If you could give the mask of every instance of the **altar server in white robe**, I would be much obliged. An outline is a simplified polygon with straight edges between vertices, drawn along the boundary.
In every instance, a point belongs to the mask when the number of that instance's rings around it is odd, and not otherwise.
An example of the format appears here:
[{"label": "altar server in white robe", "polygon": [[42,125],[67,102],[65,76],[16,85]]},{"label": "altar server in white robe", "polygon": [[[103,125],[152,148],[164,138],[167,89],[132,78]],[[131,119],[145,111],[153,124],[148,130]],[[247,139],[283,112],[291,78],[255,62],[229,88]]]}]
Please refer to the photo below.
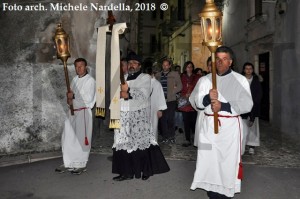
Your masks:
[{"label": "altar server in white robe", "polygon": [[[191,94],[189,99],[191,100],[190,102],[192,106],[196,111],[197,109],[197,117],[195,130],[194,141],[194,146],[197,147],[198,147],[199,140],[199,136],[200,128],[203,122],[204,116],[204,109],[197,107],[194,100],[195,100],[195,94],[199,92],[198,90],[200,87],[199,82],[201,81],[198,81],[196,85]],[[207,64],[208,72],[211,73],[211,65],[212,67],[211,55],[207,60]]]},{"label": "altar server in white robe", "polygon": [[154,76],[153,70],[152,67],[147,67],[146,69],[146,73],[150,75],[152,77],[151,80],[151,124],[153,129],[153,133],[155,134],[156,141],[158,141],[158,120],[162,115],[162,110],[168,109],[167,108],[166,101],[164,96],[163,89],[161,84]]},{"label": "altar server in white robe", "polygon": [[[234,196],[234,194],[240,192],[241,186],[242,171],[241,158],[242,122],[240,114],[246,113],[250,111],[253,105],[249,84],[245,77],[231,70],[234,55],[232,49],[222,46],[217,49],[216,54],[217,84],[217,89],[212,89],[212,75],[210,74],[201,78],[198,85],[199,87],[194,99],[196,106],[204,110],[204,115],[203,124],[200,128],[196,168],[191,188],[193,190],[200,188],[206,190],[210,199],[219,198],[229,198]],[[219,127],[218,134],[214,134],[214,120],[213,113],[218,112],[218,123]]]},{"label": "altar server in white robe", "polygon": [[198,147],[199,143],[199,136],[200,128],[203,123],[204,115],[204,109],[200,109],[200,108],[196,106],[195,99],[195,95],[199,92],[198,90],[200,86],[199,83],[200,82],[199,79],[189,98],[191,105],[196,111],[197,109],[197,116],[195,129],[194,142],[194,146],[197,147]]},{"label": "altar server in white robe", "polygon": [[95,92],[96,88],[94,78],[88,74],[87,69],[87,64],[86,60],[82,58],[77,58],[74,63],[77,75],[73,79],[70,86],[71,90],[67,95],[68,104],[70,105],[73,104],[74,108],[74,116],[69,112],[65,122],[64,130],[62,136],[62,142],[63,164],[54,171],[62,173],[68,170],[73,174],[80,174],[86,171],[86,167],[88,160],[91,147],[92,131],[92,114],[91,110],[95,104],[96,98]]}]

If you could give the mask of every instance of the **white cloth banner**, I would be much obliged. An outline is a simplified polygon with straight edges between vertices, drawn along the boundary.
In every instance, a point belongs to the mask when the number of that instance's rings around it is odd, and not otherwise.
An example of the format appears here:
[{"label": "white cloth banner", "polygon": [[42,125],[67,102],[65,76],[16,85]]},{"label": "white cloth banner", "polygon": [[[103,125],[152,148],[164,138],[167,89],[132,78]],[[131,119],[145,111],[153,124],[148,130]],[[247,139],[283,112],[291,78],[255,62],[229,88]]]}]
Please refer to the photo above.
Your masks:
[{"label": "white cloth banner", "polygon": [[[120,128],[119,122],[120,118],[120,57],[119,38],[119,34],[123,34],[126,28],[127,28],[126,23],[119,23],[113,25],[111,41],[111,78],[110,76],[111,84],[111,103],[109,108],[110,110],[110,128]],[[106,34],[109,30],[109,25],[105,25],[98,28],[97,48],[96,61],[96,116],[100,116],[105,117],[105,74],[106,76],[105,67],[106,42]]]},{"label": "white cloth banner", "polygon": [[106,42],[106,34],[108,30],[109,32],[109,25],[104,25],[106,26],[99,27],[98,30],[97,44],[96,63],[96,116],[100,116],[105,117],[105,62]]},{"label": "white cloth banner", "polygon": [[119,34],[123,34],[126,28],[127,28],[126,23],[119,23],[113,25],[112,33],[111,46],[111,103],[109,109],[110,107],[110,128],[120,128],[120,57],[119,38]]}]

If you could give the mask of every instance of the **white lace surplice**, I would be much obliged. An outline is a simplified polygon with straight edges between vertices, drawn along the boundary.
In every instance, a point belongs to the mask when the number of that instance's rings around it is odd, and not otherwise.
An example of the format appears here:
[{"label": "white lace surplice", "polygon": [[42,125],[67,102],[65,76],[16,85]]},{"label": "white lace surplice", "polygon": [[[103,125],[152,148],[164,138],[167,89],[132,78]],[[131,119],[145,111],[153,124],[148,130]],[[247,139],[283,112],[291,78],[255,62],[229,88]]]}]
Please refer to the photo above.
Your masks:
[{"label": "white lace surplice", "polygon": [[143,150],[148,148],[152,145],[157,145],[153,131],[151,127],[150,106],[151,82],[151,76],[144,74],[140,74],[135,80],[127,81],[130,89],[130,95],[133,99],[125,100],[121,100],[121,117],[120,121],[121,127],[120,129],[115,129],[113,149],[114,148],[117,150],[125,150],[130,153],[138,149]]}]

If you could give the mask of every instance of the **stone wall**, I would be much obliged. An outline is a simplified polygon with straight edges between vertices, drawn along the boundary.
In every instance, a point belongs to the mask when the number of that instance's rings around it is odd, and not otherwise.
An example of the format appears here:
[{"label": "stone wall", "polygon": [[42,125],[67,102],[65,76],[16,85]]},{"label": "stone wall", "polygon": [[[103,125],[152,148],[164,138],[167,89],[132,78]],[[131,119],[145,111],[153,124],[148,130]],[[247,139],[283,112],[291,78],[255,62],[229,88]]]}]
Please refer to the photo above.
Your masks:
[{"label": "stone wall", "polygon": [[[299,106],[295,104],[299,101],[300,97],[299,91],[300,79],[300,62],[299,58],[300,50],[299,43],[300,39],[299,32],[300,32],[299,17],[300,2],[296,0],[284,1],[286,0],[280,0],[272,2],[268,1],[263,2],[263,16],[257,17],[257,19],[251,22],[247,21],[250,9],[249,2],[253,4],[253,1],[248,1],[231,0],[224,8],[224,15],[223,32],[224,44],[232,47],[237,56],[238,72],[240,72],[243,62],[249,61],[258,65],[258,55],[266,52],[270,52],[270,93],[270,124],[275,128],[281,131],[284,138],[289,137],[299,141],[300,127],[298,120],[300,119],[300,111]],[[281,3],[285,3],[286,7],[285,12],[279,12]]]},{"label": "stone wall", "polygon": [[[60,140],[63,127],[63,122],[67,112],[66,97],[65,99],[66,87],[62,62],[56,58],[56,53],[52,38],[54,35],[57,23],[62,22],[64,30],[70,35],[71,47],[71,57],[68,61],[69,75],[71,81],[75,74],[73,63],[74,59],[78,57],[86,57],[91,73],[93,77],[95,73],[95,64],[97,35],[96,28],[102,25],[106,24],[107,11],[12,11],[3,11],[3,5],[1,1],[0,10],[0,33],[1,37],[0,54],[0,85],[0,119],[1,123],[0,132],[0,154],[58,150],[60,147]],[[7,1],[11,6],[15,3],[22,6],[39,4],[39,2],[47,8],[52,1]],[[129,22],[129,13],[113,12],[118,22]],[[128,45],[128,41],[121,40],[121,45],[125,52]],[[111,3],[112,1],[99,1],[96,2],[103,5]],[[85,0],[81,0],[80,3],[86,4],[92,1]],[[68,3],[74,4],[78,4],[79,1],[72,0]],[[108,50],[107,67],[109,67],[109,48]],[[119,0],[112,2],[115,4],[126,1]],[[61,1],[63,4],[67,1]],[[96,128],[97,134],[99,129]]]},{"label": "stone wall", "polygon": [[235,58],[234,69],[238,72],[240,72],[243,64],[247,59],[247,55],[245,50],[246,38],[245,26],[247,22],[247,1],[233,0],[226,4],[224,5],[223,16],[223,45],[230,46],[233,50],[235,54],[236,60]]},{"label": "stone wall", "polygon": [[276,27],[277,27],[275,35],[274,52],[273,60],[274,66],[274,85],[273,90],[274,108],[273,123],[274,127],[279,128],[283,133],[292,137],[296,140],[300,140],[300,122],[296,122],[300,120],[300,106],[297,104],[300,99],[300,33],[300,26],[299,21],[300,13],[298,12],[300,8],[300,2],[296,0],[292,0],[287,2],[287,8],[285,13],[279,15],[279,6],[276,7]]}]

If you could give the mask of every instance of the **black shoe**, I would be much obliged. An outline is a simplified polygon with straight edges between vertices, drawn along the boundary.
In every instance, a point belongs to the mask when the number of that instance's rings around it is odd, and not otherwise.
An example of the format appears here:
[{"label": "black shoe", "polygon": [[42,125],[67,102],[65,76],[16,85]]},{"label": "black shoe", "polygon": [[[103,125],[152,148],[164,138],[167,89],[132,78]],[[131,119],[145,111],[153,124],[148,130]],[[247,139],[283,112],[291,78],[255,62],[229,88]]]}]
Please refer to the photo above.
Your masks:
[{"label": "black shoe", "polygon": [[142,180],[146,180],[150,178],[150,176],[143,175],[142,178]]},{"label": "black shoe", "polygon": [[182,147],[187,147],[191,146],[191,143],[189,142],[182,144]]},{"label": "black shoe", "polygon": [[71,171],[74,169],[72,168],[68,168],[63,165],[61,165],[55,169],[55,172],[60,173],[65,173],[67,171]]},{"label": "black shoe", "polygon": [[122,176],[123,175],[119,175],[115,177],[113,177],[113,180],[117,180],[121,178]]},{"label": "black shoe", "polygon": [[87,171],[86,167],[82,168],[75,168],[75,169],[71,171],[71,174],[77,175],[81,175],[80,174]]},{"label": "black shoe", "polygon": [[128,176],[120,175],[113,178],[114,181],[120,181],[129,180],[133,179],[133,176]]}]

